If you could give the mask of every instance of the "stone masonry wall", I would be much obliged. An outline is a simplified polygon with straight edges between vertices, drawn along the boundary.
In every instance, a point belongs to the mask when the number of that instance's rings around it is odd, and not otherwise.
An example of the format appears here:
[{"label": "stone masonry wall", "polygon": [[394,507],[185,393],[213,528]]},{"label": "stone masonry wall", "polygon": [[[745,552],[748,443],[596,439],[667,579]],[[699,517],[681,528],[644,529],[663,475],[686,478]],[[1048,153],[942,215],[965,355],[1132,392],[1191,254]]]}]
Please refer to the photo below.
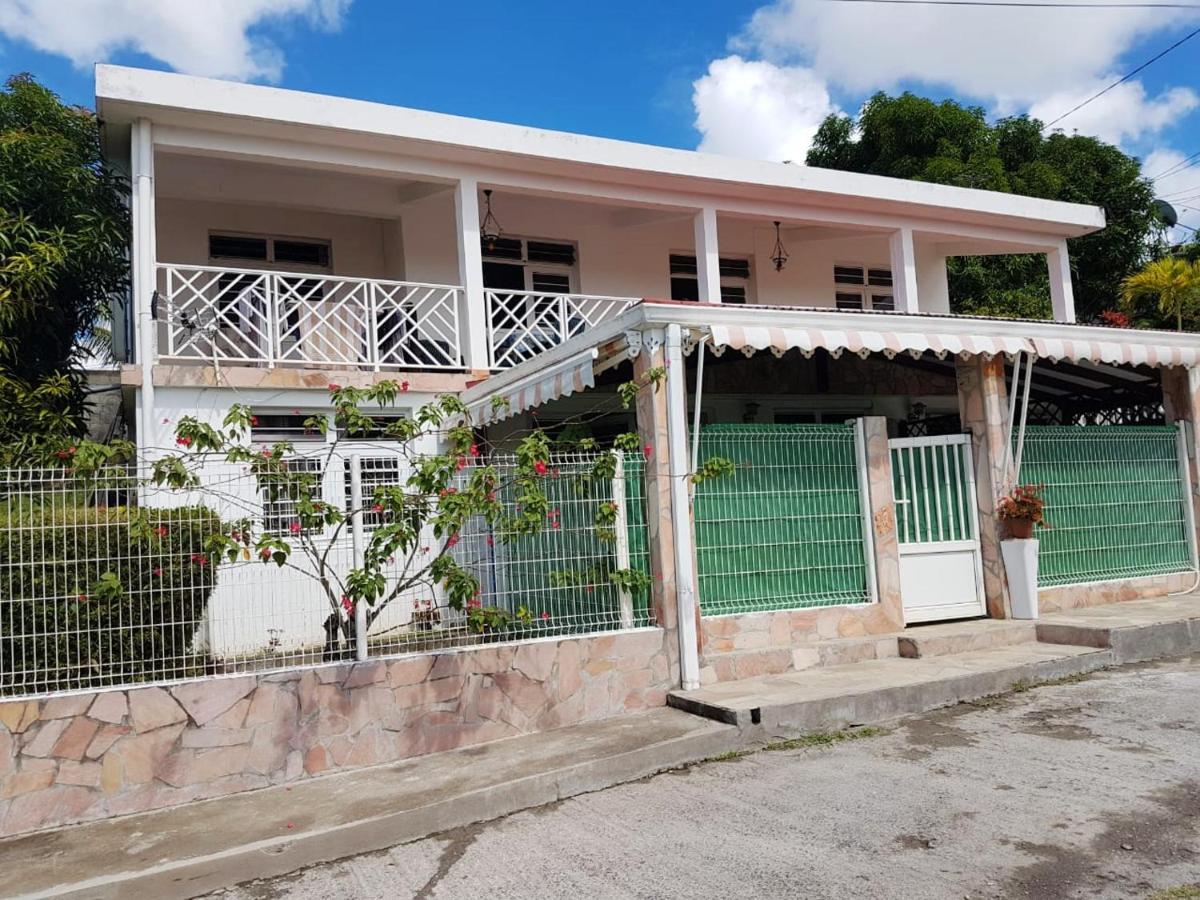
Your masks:
[{"label": "stone masonry wall", "polygon": [[1099,583],[1042,588],[1038,593],[1039,611],[1044,614],[1082,607],[1088,607],[1132,600],[1164,596],[1168,594],[1189,590],[1197,578],[1193,572],[1176,573]]},{"label": "stone masonry wall", "polygon": [[665,704],[666,692],[675,685],[662,629],[646,629],[594,637],[544,640],[353,664],[338,664],[284,673],[203,679],[167,686],[79,693],[46,699],[0,703],[0,835],[11,835],[59,825],[154,809],[572,724]]}]

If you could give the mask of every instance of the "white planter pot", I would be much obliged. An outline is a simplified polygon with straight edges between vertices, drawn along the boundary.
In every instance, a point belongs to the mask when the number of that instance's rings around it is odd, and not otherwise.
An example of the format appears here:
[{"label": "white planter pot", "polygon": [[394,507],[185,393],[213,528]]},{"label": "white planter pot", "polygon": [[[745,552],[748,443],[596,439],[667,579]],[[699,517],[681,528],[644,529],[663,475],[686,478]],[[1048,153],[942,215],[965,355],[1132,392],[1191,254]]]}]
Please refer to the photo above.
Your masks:
[{"label": "white planter pot", "polygon": [[1009,586],[1011,605],[1011,616],[1015,619],[1038,619],[1038,553],[1039,541],[1035,539],[1007,539],[1001,541],[1001,551]]}]

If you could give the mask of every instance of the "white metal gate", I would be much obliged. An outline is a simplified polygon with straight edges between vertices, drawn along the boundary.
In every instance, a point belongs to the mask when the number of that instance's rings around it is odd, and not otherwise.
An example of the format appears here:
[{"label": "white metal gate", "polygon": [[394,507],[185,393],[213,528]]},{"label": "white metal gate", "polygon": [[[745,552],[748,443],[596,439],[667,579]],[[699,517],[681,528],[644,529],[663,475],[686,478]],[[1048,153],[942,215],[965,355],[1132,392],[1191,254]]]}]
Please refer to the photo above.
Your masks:
[{"label": "white metal gate", "polygon": [[889,441],[900,561],[901,593],[906,624],[985,615],[985,607],[971,439],[969,435],[942,436],[894,439]]}]

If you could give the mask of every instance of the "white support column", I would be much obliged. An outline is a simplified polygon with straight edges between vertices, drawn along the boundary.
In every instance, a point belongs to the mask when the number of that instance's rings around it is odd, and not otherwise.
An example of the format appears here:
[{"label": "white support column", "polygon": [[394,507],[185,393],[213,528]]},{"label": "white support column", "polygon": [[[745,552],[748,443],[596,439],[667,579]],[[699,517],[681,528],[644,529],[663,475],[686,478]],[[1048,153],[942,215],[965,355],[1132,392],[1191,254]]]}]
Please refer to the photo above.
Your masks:
[{"label": "white support column", "polygon": [[688,431],[685,374],[682,351],[682,333],[679,324],[669,324],[666,329],[665,344],[668,443],[669,447],[672,527],[674,534],[674,554],[681,683],[684,690],[694,690],[700,687],[694,535],[689,476]]},{"label": "white support column", "polygon": [[902,227],[890,235],[889,242],[895,309],[898,312],[914,313],[918,311],[918,294],[916,256],[912,228]]},{"label": "white support column", "polygon": [[464,289],[459,312],[460,339],[466,367],[473,370],[489,369],[488,338],[489,323],[487,318],[483,284],[478,197],[478,182],[472,178],[462,178],[455,184],[455,203],[458,246],[459,282]]},{"label": "white support column", "polygon": [[1061,240],[1057,247],[1046,253],[1054,321],[1072,323],[1076,321],[1075,307],[1068,251],[1066,240]]},{"label": "white support column", "polygon": [[700,302],[721,303],[721,288],[719,264],[718,228],[715,208],[706,207],[698,212],[694,218],[695,249]]},{"label": "white support column", "polygon": [[156,282],[155,192],[154,181],[154,146],[151,122],[140,117],[133,122],[131,135],[132,301],[136,325],[136,353],[141,372],[142,382],[140,393],[137,446],[143,454],[154,444],[156,429],[153,375],[157,341],[156,324],[152,315],[152,305]]}]

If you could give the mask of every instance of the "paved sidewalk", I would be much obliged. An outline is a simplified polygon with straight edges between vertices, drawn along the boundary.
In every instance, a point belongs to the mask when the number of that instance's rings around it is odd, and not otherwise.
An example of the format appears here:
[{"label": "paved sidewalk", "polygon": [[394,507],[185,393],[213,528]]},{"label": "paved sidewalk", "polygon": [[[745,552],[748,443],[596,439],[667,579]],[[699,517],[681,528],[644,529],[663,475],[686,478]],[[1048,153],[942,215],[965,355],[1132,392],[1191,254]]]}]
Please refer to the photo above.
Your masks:
[{"label": "paved sidewalk", "polygon": [[820,748],[758,753],[724,762],[711,762],[286,877],[223,892],[221,900],[410,898],[668,897],[943,898],[1138,898],[1200,879],[1200,657],[1099,672],[1078,683],[1063,683],[900,720],[889,734]]}]

